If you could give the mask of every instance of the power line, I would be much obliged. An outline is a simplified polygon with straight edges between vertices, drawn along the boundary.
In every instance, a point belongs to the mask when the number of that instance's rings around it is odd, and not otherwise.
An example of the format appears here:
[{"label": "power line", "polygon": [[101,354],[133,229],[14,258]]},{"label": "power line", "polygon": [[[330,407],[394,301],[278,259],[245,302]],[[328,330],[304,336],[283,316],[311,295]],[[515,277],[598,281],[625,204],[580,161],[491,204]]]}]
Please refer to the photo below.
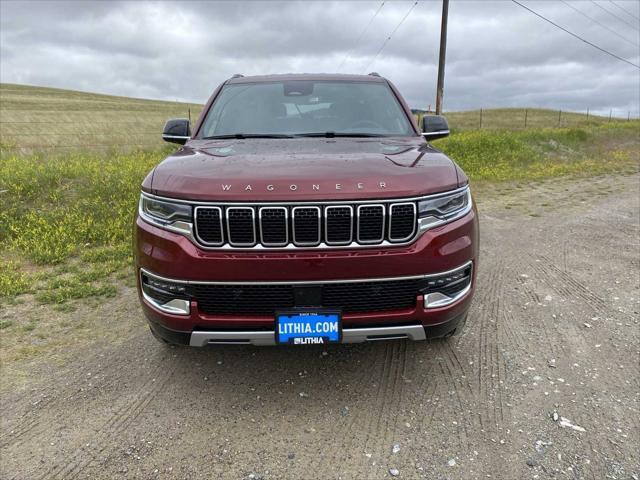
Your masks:
[{"label": "power line", "polygon": [[372,60],[371,60],[367,66],[364,70],[366,72],[373,63],[375,62],[379,55],[383,50],[396,32],[404,22],[418,3],[420,3],[416,0],[405,15],[397,25],[383,43]]},{"label": "power line", "polygon": [[564,0],[559,0],[563,3],[577,12],[581,15],[599,25],[625,41],[635,46],[640,46],[640,44],[634,42],[625,37],[614,30],[601,23],[597,20],[589,16],[578,9],[566,1]]},{"label": "power line", "polygon": [[616,2],[612,0],[609,0],[612,4],[632,17],[640,21],[640,17],[637,16],[632,13],[620,5]]},{"label": "power line", "polygon": [[598,46],[561,26],[550,20],[526,6],[516,0],[510,0],[514,3],[527,10],[542,19],[560,29],[576,38],[585,43],[609,55],[633,66],[640,69],[640,65],[635,64],[621,57]]},{"label": "power line", "polygon": [[338,68],[338,71],[340,71],[342,67],[351,55],[354,50],[356,49],[364,35],[373,22],[376,17],[383,7],[385,3],[383,0],[382,2],[369,21],[358,37],[353,47],[345,56]]},{"label": "power line", "polygon": [[630,27],[637,31],[639,30],[637,26],[634,25],[629,23],[624,19],[607,9],[593,0],[590,0],[593,4],[597,6],[604,11],[608,13],[615,18],[616,18]]}]

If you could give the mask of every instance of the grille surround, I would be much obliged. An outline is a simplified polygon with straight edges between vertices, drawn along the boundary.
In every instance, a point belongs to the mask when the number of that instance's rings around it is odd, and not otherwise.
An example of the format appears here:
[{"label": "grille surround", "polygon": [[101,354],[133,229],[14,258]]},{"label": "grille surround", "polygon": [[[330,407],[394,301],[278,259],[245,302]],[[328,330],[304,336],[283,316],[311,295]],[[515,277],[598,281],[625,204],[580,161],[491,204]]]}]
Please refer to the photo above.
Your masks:
[{"label": "grille surround", "polygon": [[[363,205],[359,205],[357,209],[357,242],[361,244],[368,245],[374,245],[384,241],[385,237],[385,230],[386,214],[387,208],[382,204],[365,204]],[[362,239],[361,231],[363,226],[362,224],[361,217],[361,211],[366,208],[370,208],[381,209],[381,219],[380,234],[379,238],[366,239]]]},{"label": "grille surround", "polygon": [[[351,244],[354,238],[353,234],[354,224],[353,206],[349,205],[333,205],[325,207],[323,216],[324,220],[325,236],[325,241],[327,245],[334,246],[342,246]],[[334,232],[330,228],[331,221],[329,213],[333,210],[348,210],[349,220],[349,236],[347,240],[330,240],[330,234]]]},{"label": "grille surround", "polygon": [[[252,247],[257,243],[256,236],[255,211],[254,207],[229,207],[225,209],[226,231],[228,243],[233,247]],[[242,232],[238,233],[238,226],[234,228],[235,232],[232,230],[231,217],[230,213],[234,213],[235,212],[250,212],[250,224],[252,239],[251,241],[234,241],[232,232],[236,235],[244,235],[248,232]],[[237,216],[237,221],[244,221],[246,224],[246,216]]]},{"label": "grille surround", "polygon": [[[416,227],[416,222],[417,208],[415,202],[405,202],[401,203],[395,203],[389,206],[389,214],[388,229],[387,238],[392,242],[404,242],[411,238],[415,235]],[[413,213],[412,214],[413,221],[412,222],[412,228],[411,232],[407,235],[398,237],[394,237],[393,233],[394,223],[394,216],[393,211],[398,208],[407,207],[407,206],[411,208]],[[406,221],[404,218],[402,219],[395,219],[396,223],[400,221]]]},{"label": "grille surround", "polygon": [[198,216],[200,210],[216,210],[218,214],[219,221],[217,222],[219,226],[218,227],[220,230],[220,236],[221,240],[218,242],[212,242],[205,239],[201,236],[202,231],[201,233],[198,228],[195,233],[197,242],[208,247],[220,247],[224,245],[225,241],[223,219],[223,212],[221,207],[215,206],[196,206],[194,209],[194,225],[199,225]]},{"label": "grille surround", "polygon": [[[302,247],[314,247],[319,245],[322,241],[322,210],[319,206],[313,205],[300,205],[292,208],[292,241],[295,246]],[[318,230],[317,240],[311,241],[301,241],[297,239],[296,232],[296,212],[303,210],[313,210],[317,212],[317,232]]]},{"label": "grille surround", "polygon": [[[260,240],[261,244],[267,247],[283,247],[287,245],[290,241],[289,236],[289,212],[287,208],[283,206],[264,206],[259,208],[258,212],[258,218],[260,234]],[[273,211],[275,210],[284,211],[284,220],[285,224],[284,235],[284,242],[278,242],[266,241],[264,233],[263,212]]]}]

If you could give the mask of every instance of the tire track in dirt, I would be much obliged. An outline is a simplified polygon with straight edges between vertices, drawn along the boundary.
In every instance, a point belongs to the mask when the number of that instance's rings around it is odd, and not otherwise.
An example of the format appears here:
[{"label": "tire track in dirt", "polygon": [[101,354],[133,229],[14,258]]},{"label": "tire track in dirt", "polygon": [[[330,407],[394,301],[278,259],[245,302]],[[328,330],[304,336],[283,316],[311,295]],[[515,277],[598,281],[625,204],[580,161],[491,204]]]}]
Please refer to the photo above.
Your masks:
[{"label": "tire track in dirt", "polygon": [[[41,436],[48,430],[60,426],[60,417],[53,415],[46,415],[46,412],[54,409],[59,405],[69,402],[72,398],[58,394],[56,389],[48,388],[42,400],[37,403],[37,408],[31,408],[24,413],[21,418],[8,432],[0,436],[0,450],[9,447],[18,447],[36,437]],[[51,385],[59,385],[62,380],[69,385],[81,385],[87,380],[86,373],[86,368],[79,369],[75,366],[60,372],[48,380]],[[3,417],[17,416],[17,410],[24,409],[24,403],[15,403],[3,401]],[[102,375],[109,372],[110,364],[103,362],[95,368],[90,368],[92,375],[91,379],[95,382]],[[105,377],[109,379],[99,385],[103,390],[117,383],[117,379],[112,376]],[[12,411],[5,405],[14,406]],[[85,394],[90,390],[80,390]]]},{"label": "tire track in dirt", "polygon": [[[0,437],[0,449],[10,446],[18,446],[20,445],[42,431],[44,428],[36,428],[41,426],[39,419],[35,414],[30,414],[27,419],[21,422],[8,433]],[[36,431],[30,434],[28,434],[35,429]]]},{"label": "tire track in dirt", "polygon": [[[121,407],[98,431],[91,443],[96,445],[93,451],[80,447],[75,450],[66,460],[66,464],[58,470],[55,466],[51,466],[35,478],[39,480],[46,479],[60,479],[69,480],[75,478],[95,460],[113,445],[113,440],[134,421],[151,401],[157,398],[157,394],[162,391],[165,385],[172,377],[177,367],[174,363],[167,369],[164,364],[159,364],[150,376],[149,380],[140,388],[134,398]],[[162,380],[156,381],[156,377]]]},{"label": "tire track in dirt", "polygon": [[[516,318],[509,306],[507,306],[501,310],[501,320],[499,323],[499,331],[500,345],[513,346],[517,352],[523,352],[527,350],[527,340],[522,335],[521,331],[518,327]],[[504,349],[508,351],[510,349]]]},{"label": "tire track in dirt", "polygon": [[536,262],[539,270],[545,273],[547,277],[561,283],[564,287],[564,291],[569,295],[577,296],[585,300],[592,309],[599,311],[607,311],[609,307],[607,303],[574,277],[566,270],[561,269],[556,266],[553,261],[544,255],[539,255],[540,262]]},{"label": "tire track in dirt", "polygon": [[[551,290],[554,295],[558,295],[566,302],[575,303],[576,299],[581,300],[580,306],[587,308],[596,314],[608,316],[606,305],[602,299],[593,294],[583,285],[554,264],[552,260],[543,255],[535,255],[531,254],[529,263],[535,275],[535,282],[525,284],[525,288],[535,288],[536,284],[543,285]],[[562,317],[550,321],[550,315],[539,315],[540,330],[543,334],[552,348],[550,352],[554,358],[566,354],[566,345],[570,337],[581,337],[585,334],[579,327],[579,322],[568,317]]]},{"label": "tire track in dirt", "polygon": [[[391,446],[395,441],[399,416],[403,414],[402,408],[405,385],[404,377],[406,372],[407,346],[408,341],[394,341],[387,344],[382,380],[376,393],[375,403],[373,407],[373,412],[368,413],[376,418],[369,427],[363,442],[364,450],[382,460],[388,458]],[[369,472],[367,478],[374,478],[378,475],[377,468],[370,464],[366,466]]]},{"label": "tire track in dirt", "polygon": [[428,350],[424,357],[428,359],[428,362],[422,371],[421,370],[422,376],[421,380],[416,386],[416,391],[419,395],[422,391],[424,394],[420,396],[425,399],[424,403],[422,408],[426,408],[428,412],[428,415],[424,416],[420,426],[422,431],[428,431],[438,410],[434,405],[434,401],[436,394],[440,389],[439,376],[433,374],[436,363],[433,353],[432,344],[428,346]]},{"label": "tire track in dirt", "polygon": [[[314,458],[310,465],[310,471],[316,472],[323,471],[323,465],[339,465],[346,451],[353,452],[357,442],[357,448],[361,449],[363,444],[361,436],[369,433],[376,418],[369,413],[369,399],[361,397],[357,400],[363,400],[367,403],[361,407],[351,408],[347,418],[338,428],[332,430],[332,436],[342,440],[338,442],[332,442],[330,448],[325,453]],[[373,364],[367,369],[359,369],[359,381],[353,384],[353,388],[359,391],[363,390],[362,386],[376,378],[382,378],[387,364],[388,349],[381,344],[367,346],[363,345],[353,347],[363,349],[373,347],[377,350]],[[382,382],[377,381],[376,400],[379,396]]]},{"label": "tire track in dirt", "polygon": [[526,279],[518,276],[516,280],[522,288],[522,290],[527,298],[528,298],[531,303],[537,304],[541,302],[539,295],[535,291],[528,287]]},{"label": "tire track in dirt", "polygon": [[378,441],[376,446],[378,446],[383,442],[381,439],[385,438],[389,429],[390,417],[397,418],[398,414],[398,408],[401,400],[404,383],[402,379],[406,356],[407,343],[404,340],[399,342],[390,342],[387,348],[389,354],[386,359],[387,371],[384,382],[380,391],[383,400],[379,403],[379,409],[378,422],[377,420],[374,431],[374,436]]},{"label": "tire track in dirt", "polygon": [[479,279],[486,288],[482,289],[476,303],[478,306],[476,319],[477,333],[477,345],[475,350],[477,357],[477,374],[476,395],[478,402],[478,419],[481,425],[485,430],[494,429],[498,424],[498,419],[504,418],[504,407],[501,402],[501,385],[499,376],[502,370],[494,369],[495,361],[501,357],[498,347],[498,333],[497,323],[501,317],[501,308],[500,299],[504,282],[505,270],[502,258],[495,257],[493,269],[489,271],[487,277]]},{"label": "tire track in dirt", "polygon": [[605,317],[618,316],[623,316],[630,320],[634,319],[631,314],[617,310],[609,303],[599,296],[578,280],[567,271],[561,269],[551,262],[551,260],[544,256],[540,256],[541,262],[537,262],[540,269],[545,271],[544,274],[549,278],[553,278],[556,282],[565,284],[563,290],[566,294],[566,299],[571,300],[577,298],[584,300],[586,306],[590,308],[593,312]]},{"label": "tire track in dirt", "polygon": [[[475,419],[471,418],[467,419],[465,414],[470,408],[472,391],[468,397],[458,386],[454,372],[457,370],[452,363],[448,353],[444,352],[443,361],[438,362],[439,367],[447,387],[447,394],[454,397],[454,401],[457,406],[452,413],[451,418],[455,418],[460,417],[456,427],[458,447],[460,451],[468,451],[470,448],[469,434],[466,421],[464,420],[468,420],[473,424]],[[441,350],[451,350],[447,346],[443,344]],[[440,342],[446,344],[446,339]]]},{"label": "tire track in dirt", "polygon": [[553,358],[558,357],[565,349],[565,341],[564,337],[567,333],[567,329],[558,330],[554,323],[552,332],[548,324],[550,315],[542,314],[536,310],[542,309],[543,302],[538,291],[537,286],[550,284],[549,279],[545,275],[540,272],[540,262],[531,254],[520,257],[513,262],[518,271],[525,271],[531,273],[525,277],[522,274],[517,277],[522,290],[528,298],[532,300],[531,305],[523,305],[522,315],[526,320],[528,325],[538,333],[544,342],[538,346],[547,348],[542,353]]}]

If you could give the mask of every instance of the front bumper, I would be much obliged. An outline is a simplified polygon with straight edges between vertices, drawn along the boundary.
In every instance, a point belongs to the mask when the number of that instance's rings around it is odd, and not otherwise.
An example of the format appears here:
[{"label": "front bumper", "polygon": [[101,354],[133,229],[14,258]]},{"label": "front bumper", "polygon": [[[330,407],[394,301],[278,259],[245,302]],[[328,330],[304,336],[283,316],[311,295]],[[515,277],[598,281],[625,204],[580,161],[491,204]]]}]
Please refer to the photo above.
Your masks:
[{"label": "front bumper", "polygon": [[477,269],[478,243],[477,215],[474,208],[468,215],[448,224],[425,232],[409,245],[395,248],[346,250],[314,250],[255,252],[214,251],[200,249],[187,238],[151,225],[137,217],[135,228],[135,252],[139,291],[142,307],[151,326],[158,335],[174,343],[201,345],[212,343],[246,343],[264,345],[274,343],[274,316],[240,315],[210,315],[199,311],[197,302],[191,301],[186,315],[163,311],[153,302],[144,298],[140,285],[140,269],[157,276],[194,282],[237,283],[271,283],[306,282],[319,283],[374,279],[411,277],[436,274],[454,269],[473,261],[472,283],[464,294],[448,305],[434,308],[424,308],[424,295],[417,295],[414,307],[399,310],[350,313],[343,314],[344,342],[366,341],[383,338],[407,338],[418,340],[428,337],[428,332],[438,326],[446,333],[447,326],[455,325],[466,314],[471,302]]}]

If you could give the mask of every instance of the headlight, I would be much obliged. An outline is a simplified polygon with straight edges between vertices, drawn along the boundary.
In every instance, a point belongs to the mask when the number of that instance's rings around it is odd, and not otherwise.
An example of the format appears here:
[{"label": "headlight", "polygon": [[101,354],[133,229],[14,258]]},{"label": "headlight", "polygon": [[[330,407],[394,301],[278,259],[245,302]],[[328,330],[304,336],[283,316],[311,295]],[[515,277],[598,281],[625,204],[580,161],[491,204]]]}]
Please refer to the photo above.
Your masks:
[{"label": "headlight", "polygon": [[465,215],[472,209],[472,201],[469,187],[446,194],[423,200],[418,203],[419,226],[420,232],[452,221]]},{"label": "headlight", "polygon": [[139,209],[140,216],[149,223],[165,228],[165,229],[188,234],[192,234],[192,209],[191,205],[161,200],[141,194]]}]

